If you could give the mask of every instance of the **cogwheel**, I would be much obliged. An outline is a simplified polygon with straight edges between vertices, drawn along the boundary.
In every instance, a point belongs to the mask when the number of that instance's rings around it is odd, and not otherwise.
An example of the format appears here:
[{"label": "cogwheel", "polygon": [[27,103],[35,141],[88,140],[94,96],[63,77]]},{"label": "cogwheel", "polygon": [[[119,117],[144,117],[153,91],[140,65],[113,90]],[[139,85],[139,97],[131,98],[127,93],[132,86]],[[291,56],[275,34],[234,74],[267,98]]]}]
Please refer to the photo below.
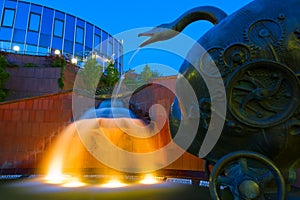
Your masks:
[{"label": "cogwheel", "polygon": [[209,77],[218,77],[221,73],[221,77],[223,72],[222,68],[222,65],[220,65],[220,52],[224,51],[223,50],[223,48],[219,47],[213,47],[205,52],[201,58],[199,64],[199,68],[201,72],[205,75]]},{"label": "cogwheel", "polygon": [[227,68],[226,72],[228,73],[232,71],[236,68],[252,60],[256,54],[256,50],[255,46],[251,45],[248,45],[244,43],[238,42],[232,42],[228,44],[224,50],[220,52],[220,58],[221,58],[220,62],[220,66],[224,66],[221,68]]},{"label": "cogwheel", "polygon": [[300,96],[300,89],[297,76],[291,69],[284,65],[270,61],[256,61],[258,62],[249,63],[241,67],[230,75],[226,84],[229,109],[230,111],[236,119],[243,123],[253,127],[258,127],[262,128],[274,126],[281,123],[291,117],[296,110],[299,104],[298,99],[294,97]]},{"label": "cogwheel", "polygon": [[283,42],[283,41],[286,36],[286,30],[283,24],[283,14],[280,14],[276,19],[268,18],[260,19],[252,23],[245,29],[244,34],[244,39],[246,43],[249,43],[259,47],[263,48],[266,46],[271,46],[269,45],[275,46],[273,47],[280,46]]}]

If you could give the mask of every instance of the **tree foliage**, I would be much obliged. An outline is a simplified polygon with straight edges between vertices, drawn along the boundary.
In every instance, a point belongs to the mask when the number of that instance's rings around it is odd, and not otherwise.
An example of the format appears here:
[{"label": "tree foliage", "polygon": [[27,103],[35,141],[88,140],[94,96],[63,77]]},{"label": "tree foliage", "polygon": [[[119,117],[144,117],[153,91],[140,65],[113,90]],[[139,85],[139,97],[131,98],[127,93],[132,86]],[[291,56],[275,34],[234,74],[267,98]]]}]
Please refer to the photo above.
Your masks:
[{"label": "tree foliage", "polygon": [[151,79],[159,77],[161,75],[157,72],[152,70],[151,69],[148,64],[146,65],[145,66],[140,74],[139,78],[140,80],[141,81],[145,83],[147,83],[151,81]]},{"label": "tree foliage", "polygon": [[141,86],[151,82],[153,78],[157,78],[157,77],[161,76],[159,73],[153,70],[148,66],[150,65],[145,65],[145,67],[143,69],[140,73],[136,73],[135,70],[133,70],[131,69],[126,72],[125,77],[124,83],[128,89],[134,90]]},{"label": "tree foliage", "polygon": [[120,77],[120,73],[119,72],[115,67],[113,61],[109,61],[106,68],[105,69],[98,63],[96,59],[89,59],[85,64],[83,69],[79,71],[79,77],[81,78],[82,84],[80,89],[83,90],[91,95],[99,95],[103,94],[110,95],[112,92],[115,85],[118,81]]},{"label": "tree foliage", "polygon": [[120,77],[120,74],[117,68],[115,68],[114,63],[113,61],[109,61],[104,73],[103,74],[100,80],[98,87],[113,87],[118,81]]},{"label": "tree foliage", "polygon": [[87,93],[91,93],[93,94],[96,89],[97,86],[103,70],[103,68],[102,66],[98,64],[96,59],[90,59],[85,63],[84,68],[79,71],[78,74],[82,84],[78,85],[82,88],[79,89],[86,91]]},{"label": "tree foliage", "polygon": [[140,74],[140,80],[143,82],[148,82],[150,78],[152,78],[153,73],[149,66],[147,65],[146,65],[143,70]]},{"label": "tree foliage", "polygon": [[0,101],[3,101],[7,95],[7,92],[4,88],[4,83],[9,79],[10,75],[9,73],[5,71],[5,69],[8,65],[7,61],[4,55],[0,55]]}]

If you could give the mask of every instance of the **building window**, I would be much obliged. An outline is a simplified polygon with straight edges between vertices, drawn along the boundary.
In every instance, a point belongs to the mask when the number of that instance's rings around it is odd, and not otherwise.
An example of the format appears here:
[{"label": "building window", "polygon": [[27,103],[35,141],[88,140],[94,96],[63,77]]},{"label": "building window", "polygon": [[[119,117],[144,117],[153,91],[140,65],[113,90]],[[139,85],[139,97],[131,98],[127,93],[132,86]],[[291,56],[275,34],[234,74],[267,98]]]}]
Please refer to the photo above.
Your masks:
[{"label": "building window", "polygon": [[28,29],[31,31],[35,31],[38,32],[40,27],[40,19],[42,17],[38,14],[34,13],[30,13],[30,18],[29,25]]},{"label": "building window", "polygon": [[101,36],[97,34],[95,34],[94,37],[94,48],[96,51],[100,51],[100,50],[101,44],[100,46],[101,40]]},{"label": "building window", "polygon": [[113,42],[111,38],[109,38],[108,52],[109,57],[110,56],[113,56],[114,51],[113,48]]},{"label": "building window", "polygon": [[55,18],[54,25],[54,36],[61,37],[63,37],[63,33],[64,23],[62,20],[56,19]]},{"label": "building window", "polygon": [[7,27],[12,27],[13,25],[15,14],[15,10],[13,9],[7,9],[7,7],[4,11],[4,13],[2,21],[2,26]]},{"label": "building window", "polygon": [[83,28],[77,26],[76,29],[76,43],[83,44],[84,30]]}]

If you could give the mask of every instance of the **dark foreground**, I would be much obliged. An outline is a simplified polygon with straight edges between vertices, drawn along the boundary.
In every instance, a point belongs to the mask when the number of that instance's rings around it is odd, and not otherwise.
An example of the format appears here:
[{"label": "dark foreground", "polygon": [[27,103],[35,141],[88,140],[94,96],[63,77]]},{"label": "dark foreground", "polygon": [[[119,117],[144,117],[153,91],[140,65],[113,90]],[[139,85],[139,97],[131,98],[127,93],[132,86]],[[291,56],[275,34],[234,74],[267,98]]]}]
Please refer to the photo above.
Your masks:
[{"label": "dark foreground", "polygon": [[6,200],[18,200],[22,199],[27,200],[92,200],[96,199],[111,200],[181,200],[186,199],[190,200],[209,199],[209,192],[207,187],[197,187],[189,185],[173,183],[165,183],[167,182],[151,185],[134,184],[120,188],[105,188],[95,185],[88,185],[80,187],[71,188],[42,183],[40,181],[32,180],[16,180],[0,181],[0,189],[1,199]]},{"label": "dark foreground", "polygon": [[[98,199],[109,200],[203,200],[210,200],[209,191],[207,187],[202,187],[183,184],[165,182],[157,184],[150,185],[132,184],[128,186],[119,188],[104,188],[95,184],[91,184],[80,187],[63,187],[61,186],[43,183],[37,179],[31,179],[7,180],[0,180],[0,189],[1,199],[6,200],[18,200],[22,199],[27,200],[94,200]],[[300,190],[293,188],[288,194],[286,200],[300,200]]]}]

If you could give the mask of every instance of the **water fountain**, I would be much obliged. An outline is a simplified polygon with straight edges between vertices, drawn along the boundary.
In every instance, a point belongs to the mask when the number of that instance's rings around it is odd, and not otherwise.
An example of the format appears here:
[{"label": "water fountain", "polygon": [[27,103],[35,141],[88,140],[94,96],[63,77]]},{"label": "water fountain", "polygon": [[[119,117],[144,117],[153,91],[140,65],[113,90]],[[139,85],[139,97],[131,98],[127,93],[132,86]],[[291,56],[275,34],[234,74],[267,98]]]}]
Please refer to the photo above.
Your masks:
[{"label": "water fountain", "polygon": [[[49,151],[41,164],[40,169],[45,169],[37,174],[15,181],[10,184],[1,185],[0,180],[0,191],[6,199],[17,199],[21,198],[32,199],[64,199],[68,198],[81,199],[91,198],[112,199],[122,199],[126,198],[135,199],[139,199],[143,197],[154,199],[171,199],[181,198],[189,191],[198,192],[191,188],[174,182],[180,180],[192,185],[191,179],[187,179],[188,176],[179,175],[179,172],[175,172],[176,176],[171,173],[163,171],[153,171],[156,167],[157,163],[149,159],[145,162],[138,162],[138,160],[128,160],[109,146],[114,146],[118,149],[124,151],[137,154],[146,154],[156,151],[171,141],[160,141],[161,134],[168,135],[168,129],[160,127],[160,123],[165,123],[165,121],[156,122],[152,119],[151,123],[147,123],[136,116],[133,111],[125,107],[123,99],[118,96],[123,78],[121,81],[116,87],[116,98],[101,99],[101,103],[94,108],[88,108],[79,116],[75,116],[73,123],[66,127],[58,136],[55,142],[50,146]],[[102,160],[107,160],[113,162],[117,162],[123,166],[117,169],[102,162]],[[161,158],[158,160],[164,160],[164,154],[160,154]],[[106,158],[98,158],[99,154]],[[101,145],[102,149],[96,149]],[[153,118],[155,117],[150,113]]]},{"label": "water fountain", "polygon": [[[96,158],[89,151],[96,139],[100,145],[104,144],[108,141],[114,145],[123,150],[136,153],[145,153],[154,151],[164,144],[156,145],[157,135],[152,136],[151,139],[134,137],[134,134],[138,135],[141,131],[145,138],[152,130],[141,120],[136,117],[133,112],[125,108],[122,101],[109,99],[104,101],[95,109],[88,109],[79,119],[68,126],[59,136],[56,141],[51,147],[49,152],[44,161],[41,165],[41,169],[46,169],[45,176],[33,175],[23,179],[2,185],[0,180],[0,191],[3,197],[7,199],[17,199],[21,198],[32,199],[86,199],[87,197],[93,199],[138,199],[146,197],[150,199],[181,199],[188,191],[197,194],[198,191],[184,185],[173,183],[172,175],[167,175],[160,172],[138,173],[126,173],[126,169],[122,171],[110,168],[103,164]],[[120,155],[119,159],[111,156],[116,154],[109,148],[103,148],[100,153],[106,155],[108,159],[116,160],[122,163],[126,163]],[[146,163],[135,163],[138,168],[146,169],[148,164]],[[129,130],[132,135],[124,134]],[[179,174],[175,177],[179,178]],[[199,197],[195,196],[195,200]]]},{"label": "water fountain", "polygon": [[[157,41],[168,39],[175,36],[188,24],[199,19],[205,19],[217,25],[195,44],[180,70],[177,82],[177,97],[174,101],[170,114],[170,131],[174,141],[180,144],[191,153],[207,160],[207,173],[210,173],[209,165],[215,165],[210,175],[210,193],[213,199],[299,199],[299,189],[291,190],[286,195],[286,186],[296,180],[295,168],[299,166],[299,102],[297,98],[300,94],[298,65],[299,61],[299,20],[297,13],[300,1],[290,0],[283,2],[291,6],[283,6],[281,2],[255,0],[229,17],[219,9],[212,7],[200,7],[187,12],[173,23],[160,26],[140,36],[152,36],[141,47]],[[89,110],[81,116],[80,120],[70,125],[58,140],[50,158],[46,163],[49,168],[48,174],[43,181],[47,186],[37,187],[42,182],[34,181],[24,185],[34,194],[38,191],[46,191],[45,198],[57,199],[62,194],[72,198],[73,187],[79,188],[78,199],[87,197],[120,199],[125,194],[132,199],[140,199],[140,194],[137,189],[141,191],[144,198],[150,191],[138,185],[129,190],[114,190],[114,198],[101,189],[109,187],[125,187],[127,183],[152,183],[165,180],[165,176],[155,175],[122,175],[120,171],[131,172],[148,172],[160,163],[153,162],[156,158],[150,156],[146,163],[118,155],[119,150],[139,154],[154,152],[161,147],[151,140],[157,137],[155,126],[150,127],[115,100],[105,105],[101,105],[93,112]],[[181,199],[192,191],[195,196],[189,195],[189,199],[198,199],[208,194],[208,190],[181,190],[182,187],[172,187],[162,183],[151,187],[155,191],[150,199]],[[109,167],[119,165],[117,171],[109,169],[86,173],[85,168],[99,169],[100,160],[104,160]],[[187,86],[191,86],[196,96],[195,100],[188,95]],[[186,128],[185,137],[177,137],[182,125]],[[196,131],[196,137],[192,137],[191,146],[184,140]],[[202,44],[207,51],[199,51],[198,44]],[[169,159],[160,154],[162,162]],[[233,42],[228,42],[229,35],[234,38]],[[146,145],[144,138],[151,136]],[[212,83],[219,87],[208,88]],[[9,185],[6,190],[11,191],[17,188],[9,189]],[[124,183],[117,180],[120,176]],[[249,24],[246,28],[240,24]],[[105,176],[100,176],[104,172],[110,180]],[[51,196],[54,190],[57,196]],[[129,130],[130,135],[123,134]],[[115,103],[119,107],[112,107]],[[163,193],[169,195],[161,197]],[[134,137],[143,134],[140,138]],[[225,103],[225,108],[221,106]]]}]

